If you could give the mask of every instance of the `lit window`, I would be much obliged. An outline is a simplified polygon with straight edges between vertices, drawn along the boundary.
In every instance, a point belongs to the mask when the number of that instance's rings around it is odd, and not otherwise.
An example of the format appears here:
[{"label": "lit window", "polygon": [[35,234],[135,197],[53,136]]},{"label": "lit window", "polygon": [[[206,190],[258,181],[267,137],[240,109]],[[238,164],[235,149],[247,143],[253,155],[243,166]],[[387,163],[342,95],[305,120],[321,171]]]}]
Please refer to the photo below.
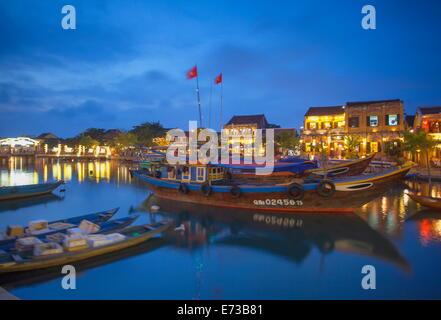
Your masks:
[{"label": "lit window", "polygon": [[331,122],[323,122],[322,125],[322,129],[327,129],[331,128]]},{"label": "lit window", "polygon": [[391,114],[393,115],[388,115],[387,118],[387,124],[390,126],[394,126],[398,125],[398,115],[396,114]]},{"label": "lit window", "polygon": [[312,122],[310,123],[309,124],[309,129],[311,129],[312,130],[317,129],[317,123]]},{"label": "lit window", "polygon": [[374,115],[370,116],[368,116],[368,126],[373,127],[379,126],[378,125],[378,116]]}]

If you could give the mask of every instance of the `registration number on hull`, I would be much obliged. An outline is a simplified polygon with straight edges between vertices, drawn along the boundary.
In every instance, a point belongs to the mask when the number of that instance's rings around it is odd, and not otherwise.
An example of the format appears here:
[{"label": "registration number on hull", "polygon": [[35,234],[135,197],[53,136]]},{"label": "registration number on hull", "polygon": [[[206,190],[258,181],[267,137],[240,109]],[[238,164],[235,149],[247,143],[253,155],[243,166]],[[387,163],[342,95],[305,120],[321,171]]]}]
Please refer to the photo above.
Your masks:
[{"label": "registration number on hull", "polygon": [[257,200],[257,199],[253,201],[254,205],[261,206],[302,206],[303,204],[304,203],[300,200],[286,199],[273,199]]}]

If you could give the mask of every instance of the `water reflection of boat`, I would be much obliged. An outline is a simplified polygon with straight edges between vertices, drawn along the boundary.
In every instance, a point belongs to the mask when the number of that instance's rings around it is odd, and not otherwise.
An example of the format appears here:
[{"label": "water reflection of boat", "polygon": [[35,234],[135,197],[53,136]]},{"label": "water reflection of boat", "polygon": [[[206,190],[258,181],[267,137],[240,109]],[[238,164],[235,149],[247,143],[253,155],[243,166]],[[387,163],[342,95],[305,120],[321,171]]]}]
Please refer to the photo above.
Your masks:
[{"label": "water reflection of boat", "polygon": [[[140,207],[147,212],[152,205],[160,205],[160,212],[164,214],[171,214],[178,220],[178,224],[184,221],[193,221],[200,224],[200,232],[207,238],[205,240],[208,244],[215,231],[219,236],[216,241],[227,245],[243,246],[256,248],[299,262],[306,258],[314,246],[323,253],[329,253],[335,250],[348,252],[372,257],[392,263],[406,270],[410,270],[410,265],[389,240],[373,229],[362,219],[354,214],[339,215],[299,214],[289,216],[275,212],[269,213],[264,213],[253,210],[236,210],[221,208],[196,206],[186,203],[178,203],[162,199],[151,195]],[[180,232],[169,231],[169,235],[175,238],[179,238]],[[193,237],[200,242],[201,238]],[[225,228],[229,231],[225,235]]]},{"label": "water reflection of boat", "polygon": [[[92,269],[131,257],[153,251],[169,244],[169,240],[162,237],[158,238],[154,238],[139,245],[116,252],[89,259],[88,260],[71,263],[74,266],[77,273],[78,274],[87,270]],[[26,272],[7,274],[0,274],[0,286],[7,290],[11,290],[20,287],[34,285],[47,282],[62,277],[59,266],[46,269],[36,270]]]},{"label": "water reflection of boat", "polygon": [[425,209],[418,211],[406,219],[406,221],[412,220],[417,221],[415,220],[432,219],[441,220],[441,211],[439,211],[431,209]]},{"label": "water reflection of boat", "polygon": [[30,197],[50,193],[54,190],[59,186],[64,183],[62,180],[56,182],[36,184],[26,185],[8,186],[4,186],[0,187],[0,200],[6,200],[22,198]]},{"label": "water reflection of boat", "polygon": [[24,199],[17,199],[5,200],[0,202],[0,212],[7,211],[14,211],[20,209],[37,205],[42,204],[46,204],[52,202],[65,200],[63,199],[65,198],[51,193],[49,194],[41,195]]}]

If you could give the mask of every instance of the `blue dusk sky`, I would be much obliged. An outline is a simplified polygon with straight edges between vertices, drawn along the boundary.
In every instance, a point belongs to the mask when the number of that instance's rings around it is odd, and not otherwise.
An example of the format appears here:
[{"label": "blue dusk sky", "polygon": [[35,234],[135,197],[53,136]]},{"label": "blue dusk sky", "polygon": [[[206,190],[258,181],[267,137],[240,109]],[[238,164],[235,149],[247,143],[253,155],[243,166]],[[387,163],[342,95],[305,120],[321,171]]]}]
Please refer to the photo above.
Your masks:
[{"label": "blue dusk sky", "polygon": [[[203,0],[156,0],[109,0],[105,1],[79,0],[46,0],[42,1],[2,0],[0,4],[0,136],[37,135],[43,132],[52,132],[61,137],[74,136],[88,127],[128,129],[145,121],[159,121],[166,127],[188,128],[188,120],[198,120],[194,80],[185,79],[186,70],[198,64],[204,125],[208,126],[210,82],[222,71],[224,80],[224,122],[234,115],[264,113],[270,123],[299,128],[308,107],[342,105],[348,101],[402,99],[408,114],[414,113],[418,105],[441,105],[441,1],[401,0],[397,1],[317,0],[293,1]],[[361,8],[367,4],[375,5],[377,14],[377,30],[363,30]],[[63,30],[61,8],[68,3],[76,8],[76,30]],[[211,127],[219,129],[219,86],[213,86]]]}]

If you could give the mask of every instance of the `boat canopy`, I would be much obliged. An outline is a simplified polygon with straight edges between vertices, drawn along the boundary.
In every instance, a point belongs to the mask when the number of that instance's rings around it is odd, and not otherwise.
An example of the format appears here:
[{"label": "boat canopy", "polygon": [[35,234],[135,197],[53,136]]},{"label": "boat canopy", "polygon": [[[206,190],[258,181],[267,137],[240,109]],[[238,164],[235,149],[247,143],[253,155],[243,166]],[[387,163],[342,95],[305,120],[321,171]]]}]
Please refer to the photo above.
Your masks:
[{"label": "boat canopy", "polygon": [[[295,173],[301,173],[306,170],[318,168],[315,162],[309,161],[302,161],[304,162],[290,163],[284,163],[278,162],[274,163],[274,172],[288,171]],[[253,164],[216,164],[216,166],[227,168],[234,170],[245,170],[243,171],[253,170],[257,168],[262,168],[271,164]]]}]

